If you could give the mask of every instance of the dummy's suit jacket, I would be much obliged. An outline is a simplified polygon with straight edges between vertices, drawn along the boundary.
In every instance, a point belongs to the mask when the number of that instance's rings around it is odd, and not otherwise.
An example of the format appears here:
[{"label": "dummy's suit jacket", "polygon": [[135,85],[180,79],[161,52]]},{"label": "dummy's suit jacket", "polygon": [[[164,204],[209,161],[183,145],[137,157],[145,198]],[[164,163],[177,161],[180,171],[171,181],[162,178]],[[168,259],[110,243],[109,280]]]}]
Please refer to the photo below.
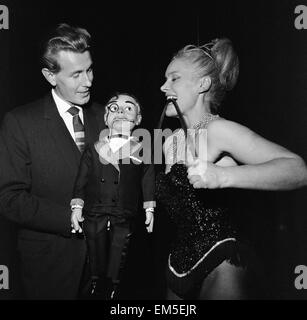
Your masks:
[{"label": "dummy's suit jacket", "polygon": [[[129,154],[133,158],[127,156],[119,160],[116,166],[104,159],[103,165],[100,160],[94,144],[89,144],[83,154],[75,184],[74,191],[74,198],[79,198],[84,200],[84,210],[90,212],[97,212],[111,214],[128,218],[136,215],[137,213],[140,201],[142,198],[144,207],[150,207],[155,206],[155,173],[153,164],[145,164],[138,157],[138,151],[142,148],[142,144],[131,141],[131,145],[135,145],[137,148],[134,153]],[[103,140],[104,148],[109,144]]]},{"label": "dummy's suit jacket", "polygon": [[[1,126],[0,145],[0,213],[10,220],[17,223],[20,228],[18,236],[18,249],[21,261],[21,277],[27,299],[72,299],[76,298],[86,257],[86,248],[84,240],[72,236],[70,218],[70,202],[81,155],[63,120],[58,112],[51,93],[40,100],[15,109],[6,114]],[[84,122],[86,143],[92,142],[98,139],[99,131],[104,127],[103,114],[103,107],[97,104],[92,104],[84,108]]]}]

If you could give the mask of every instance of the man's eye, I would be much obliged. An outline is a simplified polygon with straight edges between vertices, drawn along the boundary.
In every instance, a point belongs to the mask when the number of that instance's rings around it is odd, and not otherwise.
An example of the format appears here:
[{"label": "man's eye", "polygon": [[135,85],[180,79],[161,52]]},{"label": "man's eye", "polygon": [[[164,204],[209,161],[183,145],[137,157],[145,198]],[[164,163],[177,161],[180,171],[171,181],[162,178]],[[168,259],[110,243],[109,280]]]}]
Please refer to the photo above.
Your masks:
[{"label": "man's eye", "polygon": [[179,79],[178,77],[174,77],[173,79],[172,77],[172,82],[174,82]]},{"label": "man's eye", "polygon": [[75,73],[74,75],[73,73],[73,78],[78,78],[80,74],[81,73]]}]

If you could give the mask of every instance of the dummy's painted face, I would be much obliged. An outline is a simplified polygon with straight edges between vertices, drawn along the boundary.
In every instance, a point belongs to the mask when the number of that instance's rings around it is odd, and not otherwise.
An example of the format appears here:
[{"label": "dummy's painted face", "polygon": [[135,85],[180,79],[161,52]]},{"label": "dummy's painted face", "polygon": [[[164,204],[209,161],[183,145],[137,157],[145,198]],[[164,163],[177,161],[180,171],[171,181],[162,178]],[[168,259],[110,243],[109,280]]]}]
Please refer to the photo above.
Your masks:
[{"label": "dummy's painted face", "polygon": [[[166,81],[161,87],[161,91],[165,93],[167,99],[172,99],[176,100],[179,106],[182,113],[187,114],[195,105],[199,96],[199,82],[200,80],[195,71],[195,65],[189,61],[185,59],[178,58],[173,60],[169,64],[165,73]],[[169,103],[166,110],[166,115],[170,117],[176,117],[177,113],[173,103]]]},{"label": "dummy's painted face", "polygon": [[119,132],[127,131],[131,131],[135,125],[139,125],[141,121],[140,107],[135,99],[128,95],[122,95],[116,96],[110,99],[106,107],[105,118],[105,122],[108,127]]}]

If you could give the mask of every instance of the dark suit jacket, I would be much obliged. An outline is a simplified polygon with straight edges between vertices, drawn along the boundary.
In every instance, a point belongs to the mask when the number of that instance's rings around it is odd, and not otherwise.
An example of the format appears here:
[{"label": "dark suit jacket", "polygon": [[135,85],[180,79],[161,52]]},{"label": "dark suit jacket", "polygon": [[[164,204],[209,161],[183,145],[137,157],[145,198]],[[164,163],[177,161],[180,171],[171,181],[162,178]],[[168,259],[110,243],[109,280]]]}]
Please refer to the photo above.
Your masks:
[{"label": "dark suit jacket", "polygon": [[[150,164],[139,163],[127,158],[119,161],[119,172],[111,163],[102,164],[99,160],[99,155],[95,149],[94,144],[90,144],[84,152],[81,160],[78,174],[76,180],[74,190],[74,198],[80,198],[85,201],[84,210],[87,211],[102,212],[116,215],[133,216],[137,213],[139,202],[141,199],[145,202],[154,201],[154,191],[155,181],[154,166]],[[135,152],[132,156],[136,156],[137,152]]]},{"label": "dark suit jacket", "polygon": [[[1,128],[0,145],[0,213],[10,220],[17,223],[20,227],[18,239],[18,248],[21,260],[22,281],[28,298],[43,299],[71,299],[76,297],[86,253],[85,241],[70,237],[70,202],[74,183],[81,155],[64,122],[58,112],[51,93],[42,99],[24,106],[16,108],[5,115]],[[99,126],[104,124],[102,112],[103,108],[96,104],[84,109],[85,138],[87,143],[98,140]]]}]

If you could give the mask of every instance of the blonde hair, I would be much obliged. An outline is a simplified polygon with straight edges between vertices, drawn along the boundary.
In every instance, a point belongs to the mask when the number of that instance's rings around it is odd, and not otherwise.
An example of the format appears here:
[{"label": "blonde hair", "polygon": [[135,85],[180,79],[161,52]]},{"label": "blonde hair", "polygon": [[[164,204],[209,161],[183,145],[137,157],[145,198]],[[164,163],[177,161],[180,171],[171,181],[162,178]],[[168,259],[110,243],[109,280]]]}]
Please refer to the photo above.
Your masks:
[{"label": "blonde hair", "polygon": [[212,111],[216,112],[224,97],[226,92],[232,89],[236,84],[239,72],[239,60],[237,55],[230,40],[226,38],[216,39],[202,46],[188,45],[181,49],[174,55],[173,59],[185,59],[196,65],[196,71],[199,77],[209,76],[211,79],[211,86],[208,92],[209,100],[211,104]]}]

